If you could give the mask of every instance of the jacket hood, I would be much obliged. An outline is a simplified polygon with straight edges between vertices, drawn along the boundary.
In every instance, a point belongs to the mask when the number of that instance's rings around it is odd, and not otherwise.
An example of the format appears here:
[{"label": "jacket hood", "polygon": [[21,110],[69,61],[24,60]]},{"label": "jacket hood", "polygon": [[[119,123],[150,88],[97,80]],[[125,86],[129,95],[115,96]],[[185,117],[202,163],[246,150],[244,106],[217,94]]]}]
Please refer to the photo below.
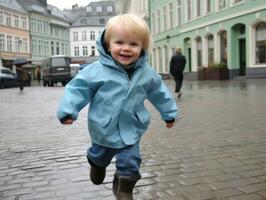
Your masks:
[{"label": "jacket hood", "polygon": [[[97,49],[100,55],[99,57],[99,61],[104,65],[106,65],[112,67],[119,68],[117,67],[122,65],[118,63],[112,58],[112,57],[110,53],[109,53],[105,44],[104,39],[105,29],[97,40],[96,43]],[[142,51],[139,58],[138,59],[135,63],[135,68],[140,67],[142,67],[148,60],[148,54],[146,51],[142,50]]]}]

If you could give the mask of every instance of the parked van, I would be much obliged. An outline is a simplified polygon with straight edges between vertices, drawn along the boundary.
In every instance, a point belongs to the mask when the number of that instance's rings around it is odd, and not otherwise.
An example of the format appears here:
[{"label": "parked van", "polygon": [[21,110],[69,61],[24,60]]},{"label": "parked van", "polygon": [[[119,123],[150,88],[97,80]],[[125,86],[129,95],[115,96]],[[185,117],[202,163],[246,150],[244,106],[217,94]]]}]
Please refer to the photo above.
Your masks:
[{"label": "parked van", "polygon": [[71,71],[70,66],[71,58],[67,56],[63,55],[55,55],[43,60],[41,67],[42,68],[42,72],[43,86],[53,86],[59,82],[61,82],[64,87],[71,79]]}]

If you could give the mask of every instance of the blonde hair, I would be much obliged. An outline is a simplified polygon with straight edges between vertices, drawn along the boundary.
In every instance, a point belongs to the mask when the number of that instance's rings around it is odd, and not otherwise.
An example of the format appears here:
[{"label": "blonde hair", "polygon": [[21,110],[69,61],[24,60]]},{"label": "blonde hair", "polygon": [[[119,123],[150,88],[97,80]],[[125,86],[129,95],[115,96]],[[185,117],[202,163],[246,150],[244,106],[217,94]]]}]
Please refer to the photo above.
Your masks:
[{"label": "blonde hair", "polygon": [[181,53],[182,51],[182,49],[178,47],[177,47],[175,51],[177,53]]},{"label": "blonde hair", "polygon": [[137,16],[133,14],[121,14],[110,18],[106,26],[105,34],[104,39],[106,45],[108,46],[110,41],[112,30],[118,25],[122,26],[126,32],[131,33],[129,34],[135,35],[139,38],[142,38],[142,46],[143,50],[149,50],[151,43],[151,36],[149,28],[147,24],[144,20]]}]

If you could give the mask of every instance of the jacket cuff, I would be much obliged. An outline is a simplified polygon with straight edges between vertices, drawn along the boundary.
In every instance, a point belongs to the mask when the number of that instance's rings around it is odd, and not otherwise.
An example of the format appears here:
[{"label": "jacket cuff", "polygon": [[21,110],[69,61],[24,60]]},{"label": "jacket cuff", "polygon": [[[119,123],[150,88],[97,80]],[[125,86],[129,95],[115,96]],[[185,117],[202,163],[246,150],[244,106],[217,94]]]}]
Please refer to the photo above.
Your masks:
[{"label": "jacket cuff", "polygon": [[169,120],[165,120],[166,123],[171,123],[175,122],[175,119],[171,119]]},{"label": "jacket cuff", "polygon": [[71,115],[68,115],[60,119],[60,122],[63,123],[69,119],[72,119]]}]

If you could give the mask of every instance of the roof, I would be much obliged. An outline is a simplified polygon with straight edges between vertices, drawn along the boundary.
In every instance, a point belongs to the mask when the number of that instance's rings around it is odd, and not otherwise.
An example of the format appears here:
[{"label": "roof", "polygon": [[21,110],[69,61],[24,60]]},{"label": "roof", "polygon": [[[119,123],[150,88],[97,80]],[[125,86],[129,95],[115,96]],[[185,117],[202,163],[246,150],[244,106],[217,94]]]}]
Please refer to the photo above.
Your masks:
[{"label": "roof", "polygon": [[0,5],[11,10],[18,11],[24,13],[26,13],[26,11],[21,4],[16,1],[18,0],[1,0],[0,3]]},{"label": "roof", "polygon": [[[73,27],[86,26],[105,26],[108,20],[112,17],[116,15],[116,13],[115,6],[113,1],[101,1],[97,2],[93,2],[87,5],[80,13],[78,17],[73,21],[72,25]],[[100,6],[102,10],[101,11],[97,11],[97,7],[98,9]],[[112,10],[108,10],[107,8],[112,6]],[[74,13],[75,11],[76,7],[73,11]]]},{"label": "roof", "polygon": [[17,0],[24,8],[26,10],[29,12],[34,12],[39,13],[46,16],[51,16],[67,22],[71,22],[64,16],[64,13],[58,8],[54,6],[48,4],[43,1],[39,0]]}]

